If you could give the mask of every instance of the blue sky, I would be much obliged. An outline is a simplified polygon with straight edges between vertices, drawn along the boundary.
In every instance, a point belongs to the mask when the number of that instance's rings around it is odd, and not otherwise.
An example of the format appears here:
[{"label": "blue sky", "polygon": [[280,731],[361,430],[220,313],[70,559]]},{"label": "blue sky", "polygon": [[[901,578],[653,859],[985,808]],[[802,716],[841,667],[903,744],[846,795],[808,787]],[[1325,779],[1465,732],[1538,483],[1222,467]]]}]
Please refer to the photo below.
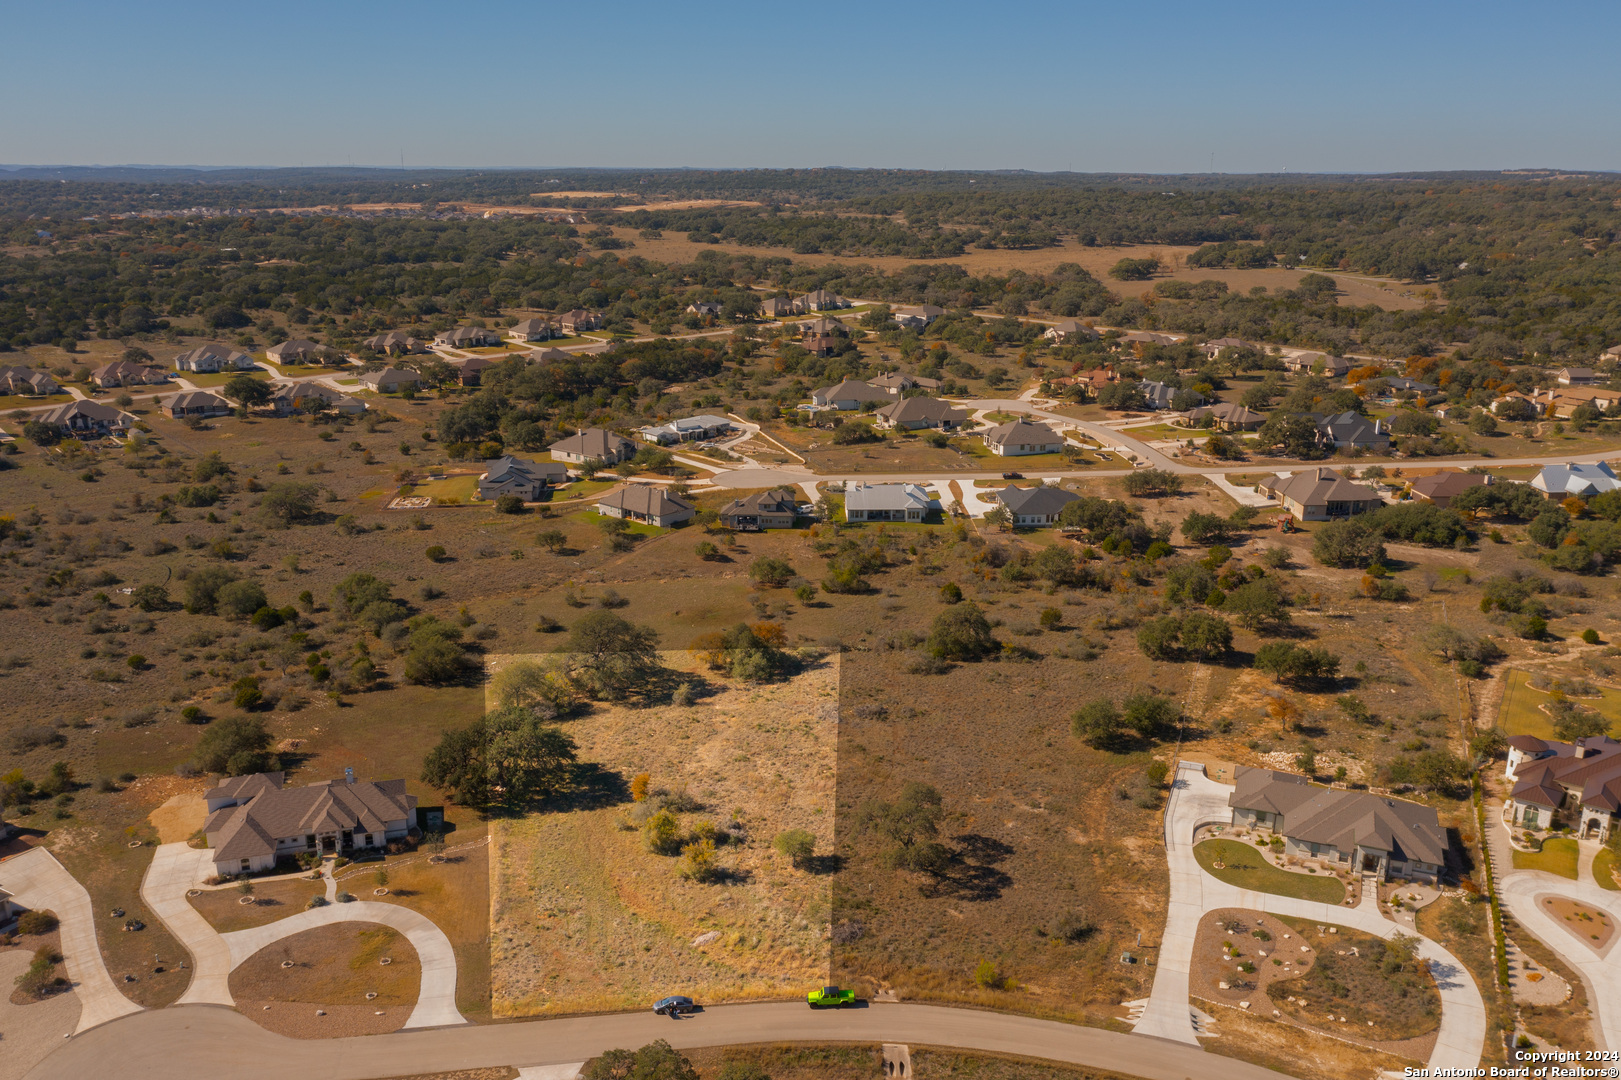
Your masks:
[{"label": "blue sky", "polygon": [[1359,4],[1136,2],[713,4],[551,2],[233,3],[0,0],[0,26],[8,43],[0,70],[0,162],[16,164],[399,165],[434,166],[856,166],[1182,172],[1256,172],[1516,168],[1621,169],[1621,85],[1612,56],[1621,26],[1621,4],[1363,3]]}]

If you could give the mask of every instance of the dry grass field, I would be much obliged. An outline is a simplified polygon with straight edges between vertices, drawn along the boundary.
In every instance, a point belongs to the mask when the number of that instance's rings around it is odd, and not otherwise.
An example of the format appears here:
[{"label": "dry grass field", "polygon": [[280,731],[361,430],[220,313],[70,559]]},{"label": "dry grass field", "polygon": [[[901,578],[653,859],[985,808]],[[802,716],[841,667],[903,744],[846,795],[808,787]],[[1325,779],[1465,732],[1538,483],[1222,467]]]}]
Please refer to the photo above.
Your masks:
[{"label": "dry grass field", "polygon": [[383,1033],[400,1029],[415,1006],[421,982],[421,965],[414,949],[400,933],[383,925],[349,922],[314,929],[283,939],[259,951],[231,973],[230,988],[239,1011],[268,1029],[294,1038],[329,1038]]},{"label": "dry grass field", "polygon": [[188,897],[190,903],[218,932],[227,933],[275,922],[304,910],[310,898],[324,894],[324,884],[317,880],[294,879],[255,883],[251,894],[242,892],[237,888],[201,891],[197,896]]},{"label": "dry grass field", "polygon": [[706,884],[681,877],[682,858],[651,852],[630,816],[637,804],[628,801],[494,822],[491,866],[493,1010],[497,1017],[638,1007],[662,993],[684,993],[706,1002],[790,996],[827,979],[830,880],[821,863],[799,868],[771,848],[776,834],[795,827],[813,833],[825,858],[833,848],[833,776],[839,685],[837,658],[811,662],[807,670],[783,683],[749,688],[708,673],[696,654],[665,654],[665,663],[707,689],[694,705],[631,709],[599,706],[567,726],[585,758],[621,775],[649,774],[653,790],[681,798],[680,827],[684,834],[709,821],[736,838],[718,845],[719,882]]}]

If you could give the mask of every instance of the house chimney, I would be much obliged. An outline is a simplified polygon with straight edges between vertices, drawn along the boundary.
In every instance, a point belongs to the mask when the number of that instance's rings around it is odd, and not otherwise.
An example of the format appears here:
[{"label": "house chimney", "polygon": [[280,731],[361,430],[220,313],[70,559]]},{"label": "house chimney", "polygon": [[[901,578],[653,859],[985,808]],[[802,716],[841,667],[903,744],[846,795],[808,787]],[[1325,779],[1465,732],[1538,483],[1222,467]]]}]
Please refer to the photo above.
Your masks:
[{"label": "house chimney", "polygon": [[344,777],[347,784],[355,784],[355,776],[353,767],[345,767]]},{"label": "house chimney", "polygon": [[1580,759],[1588,755],[1590,751],[1586,744],[1586,737],[1576,739],[1573,743],[1574,757]]}]

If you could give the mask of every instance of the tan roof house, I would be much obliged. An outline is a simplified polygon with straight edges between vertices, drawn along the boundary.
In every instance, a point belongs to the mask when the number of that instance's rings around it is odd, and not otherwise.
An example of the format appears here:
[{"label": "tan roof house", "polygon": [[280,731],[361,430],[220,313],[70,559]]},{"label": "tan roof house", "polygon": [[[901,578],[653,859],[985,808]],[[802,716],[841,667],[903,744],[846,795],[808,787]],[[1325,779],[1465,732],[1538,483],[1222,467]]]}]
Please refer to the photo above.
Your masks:
[{"label": "tan roof house", "polygon": [[177,355],[174,360],[176,370],[203,373],[212,373],[235,370],[250,370],[258,366],[250,355],[217,343],[207,343]]},{"label": "tan roof house", "polygon": [[1486,485],[1492,483],[1492,477],[1488,474],[1448,471],[1417,478],[1409,482],[1408,491],[1415,500],[1430,502],[1441,507],[1448,506],[1452,498],[1473,487]]},{"label": "tan roof house", "polygon": [[540,318],[530,318],[519,322],[509,329],[509,335],[515,340],[522,342],[528,342],[548,340],[555,336],[557,332],[555,325],[548,320]]},{"label": "tan roof house", "polygon": [[379,370],[367,372],[361,375],[359,381],[368,388],[381,393],[395,393],[408,386],[414,388],[420,384],[420,378],[415,372],[389,366]]},{"label": "tan roof house", "polygon": [[404,779],[371,782],[355,780],[352,769],[346,769],[344,778],[291,789],[283,787],[284,773],[263,773],[231,778],[205,793],[208,814],[204,829],[216,873],[223,877],[274,869],[278,859],[308,852],[341,854],[360,849],[384,847],[389,841],[403,839],[416,824],[417,796],[407,794]]},{"label": "tan roof house", "polygon": [[1328,468],[1314,468],[1285,476],[1281,475],[1268,477],[1257,484],[1256,490],[1281,503],[1293,516],[1303,521],[1320,521],[1347,517],[1383,506],[1383,501],[1373,488],[1349,481],[1336,471]]},{"label": "tan roof house", "polygon": [[318,362],[318,351],[320,347],[315,342],[305,339],[290,339],[266,349],[266,354],[269,359],[279,364],[308,364]]},{"label": "tan roof house", "polygon": [[795,492],[789,488],[779,488],[772,490],[752,493],[733,501],[719,512],[719,519],[726,527],[742,531],[756,531],[773,528],[792,528],[798,516]]},{"label": "tan roof house", "polygon": [[429,350],[421,341],[402,331],[394,331],[370,337],[363,342],[365,347],[379,353],[387,355],[404,355],[425,353]]},{"label": "tan roof house", "polygon": [[102,389],[153,384],[168,381],[170,376],[166,370],[119,360],[104,365],[93,372],[89,379]]},{"label": "tan roof house", "polygon": [[634,456],[638,449],[631,440],[599,428],[588,428],[550,445],[549,449],[554,458],[573,463],[583,463],[593,460],[602,465],[612,465]]},{"label": "tan roof house", "polygon": [[660,527],[669,527],[691,519],[696,511],[692,505],[672,495],[659,485],[631,483],[611,492],[597,503],[598,512],[609,517],[629,519]]},{"label": "tan roof house", "polygon": [[887,429],[913,430],[935,428],[945,431],[958,431],[969,419],[968,412],[939,399],[919,396],[901,400],[875,410],[876,426]]},{"label": "tan roof house", "polygon": [[178,419],[223,417],[231,414],[233,410],[231,403],[221,396],[205,391],[188,391],[176,394],[159,402],[162,408],[171,418]]},{"label": "tan roof house", "polygon": [[1063,449],[1064,439],[1047,425],[1018,420],[996,426],[983,433],[985,445],[997,456],[1018,456],[1058,452]]},{"label": "tan roof house", "polygon": [[1060,344],[1071,342],[1096,339],[1100,336],[1097,331],[1078,321],[1066,320],[1048,327],[1041,336],[1045,339]]},{"label": "tan roof house", "polygon": [[603,325],[603,316],[599,313],[578,309],[574,309],[559,317],[559,325],[566,334],[574,335],[587,331],[599,330]]}]

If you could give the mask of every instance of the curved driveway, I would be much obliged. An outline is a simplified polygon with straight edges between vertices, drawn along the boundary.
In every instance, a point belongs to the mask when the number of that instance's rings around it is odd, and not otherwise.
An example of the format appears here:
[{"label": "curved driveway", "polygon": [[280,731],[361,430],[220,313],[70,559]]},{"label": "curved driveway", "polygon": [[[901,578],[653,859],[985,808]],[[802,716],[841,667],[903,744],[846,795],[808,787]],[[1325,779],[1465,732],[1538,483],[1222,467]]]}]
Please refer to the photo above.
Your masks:
[{"label": "curved driveway", "polygon": [[[1149,1003],[1133,1031],[1187,1043],[1197,1043],[1190,1014],[1189,979],[1196,928],[1203,913],[1220,908],[1241,908],[1347,926],[1387,939],[1401,929],[1368,905],[1338,906],[1236,888],[1206,873],[1192,856],[1192,837],[1199,824],[1230,821],[1227,799],[1232,789],[1209,779],[1201,765],[1184,761],[1178,768],[1165,816],[1165,839],[1171,879],[1171,895],[1166,928]],[[1467,969],[1448,951],[1429,938],[1420,937],[1419,955],[1428,962],[1443,1001],[1442,1020],[1430,1061],[1430,1067],[1474,1067],[1480,1060],[1486,1033],[1485,1005]]]},{"label": "curved driveway", "polygon": [[1007,1014],[912,1004],[875,1005],[855,1010],[811,1011],[802,1002],[720,1006],[681,1020],[635,1013],[461,1027],[332,1040],[294,1040],[270,1033],[230,1009],[181,1008],[147,1012],[75,1039],[27,1074],[28,1080],[72,1080],[109,1075],[106,1063],[116,1060],[118,1080],[288,1080],[356,1080],[477,1068],[580,1062],[615,1047],[635,1048],[661,1037],[678,1049],[767,1042],[894,1042],[978,1050],[1078,1064],[1154,1080],[1278,1080],[1276,1072],[1190,1047],[1133,1035]]},{"label": "curved driveway", "polygon": [[193,980],[177,1004],[235,1005],[229,986],[229,973],[258,951],[276,941],[310,929],[346,921],[377,922],[401,931],[416,950],[423,969],[418,1001],[405,1025],[406,1029],[466,1024],[455,1004],[457,973],[453,949],[444,933],[425,916],[401,905],[364,901],[313,908],[265,925],[222,935],[193,908],[184,894],[214,871],[207,851],[181,842],[159,846],[142,884],[142,898],[193,955]]}]

